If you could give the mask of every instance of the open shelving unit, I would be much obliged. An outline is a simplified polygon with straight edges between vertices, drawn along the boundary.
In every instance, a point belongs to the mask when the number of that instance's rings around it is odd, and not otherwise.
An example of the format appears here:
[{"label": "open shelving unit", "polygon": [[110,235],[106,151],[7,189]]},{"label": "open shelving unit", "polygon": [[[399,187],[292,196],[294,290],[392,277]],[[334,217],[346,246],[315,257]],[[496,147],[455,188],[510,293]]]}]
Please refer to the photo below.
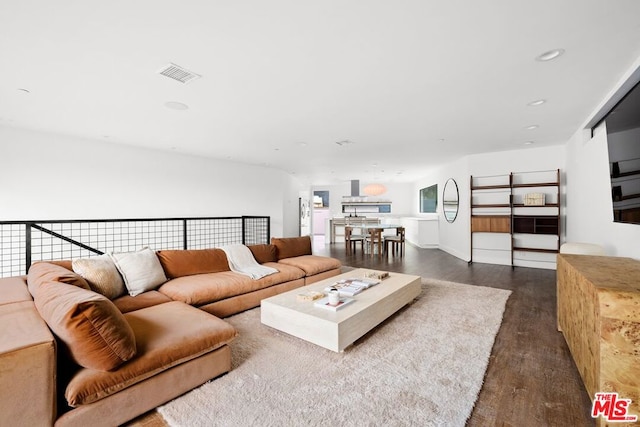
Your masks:
[{"label": "open shelving unit", "polygon": [[[555,255],[559,252],[561,231],[560,202],[560,169],[542,171],[516,172],[500,175],[470,177],[471,235],[471,263],[479,258],[481,262],[549,268],[555,268]],[[532,192],[536,192],[539,200],[536,204],[526,203],[527,195],[532,196]],[[531,256],[530,254],[550,254],[554,255]],[[544,201],[540,200],[540,194],[544,194]]]}]

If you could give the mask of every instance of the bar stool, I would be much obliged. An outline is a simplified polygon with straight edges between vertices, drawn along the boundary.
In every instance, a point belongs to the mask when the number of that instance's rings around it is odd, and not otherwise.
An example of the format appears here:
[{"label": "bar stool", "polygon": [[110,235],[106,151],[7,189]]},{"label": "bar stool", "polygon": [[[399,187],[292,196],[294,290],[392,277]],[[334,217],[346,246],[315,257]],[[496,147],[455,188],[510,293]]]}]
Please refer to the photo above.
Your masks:
[{"label": "bar stool", "polygon": [[385,236],[384,241],[384,250],[388,255],[389,249],[389,245],[393,246],[392,247],[392,254],[395,256],[398,251],[402,257],[404,253],[405,239],[405,227],[398,227],[397,231],[395,236]]},{"label": "bar stool", "polygon": [[346,254],[350,254],[355,251],[357,242],[358,243],[359,241],[361,245],[361,249],[364,254],[364,247],[365,237],[362,235],[357,235],[353,234],[353,227],[347,226],[345,229],[345,244]]}]

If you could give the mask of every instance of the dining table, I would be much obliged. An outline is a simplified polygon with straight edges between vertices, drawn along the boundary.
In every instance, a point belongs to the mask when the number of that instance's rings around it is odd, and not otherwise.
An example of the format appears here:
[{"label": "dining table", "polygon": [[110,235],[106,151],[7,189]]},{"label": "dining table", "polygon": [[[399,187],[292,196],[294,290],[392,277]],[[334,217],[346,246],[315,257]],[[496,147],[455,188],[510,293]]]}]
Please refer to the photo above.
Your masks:
[{"label": "dining table", "polygon": [[404,226],[397,224],[376,224],[374,225],[352,225],[351,228],[357,228],[361,229],[363,234],[368,236],[371,242],[371,246],[369,249],[369,245],[365,245],[365,252],[368,247],[372,256],[376,253],[375,249],[377,249],[377,253],[382,256],[383,250],[383,233],[385,230],[394,229],[396,230]]}]

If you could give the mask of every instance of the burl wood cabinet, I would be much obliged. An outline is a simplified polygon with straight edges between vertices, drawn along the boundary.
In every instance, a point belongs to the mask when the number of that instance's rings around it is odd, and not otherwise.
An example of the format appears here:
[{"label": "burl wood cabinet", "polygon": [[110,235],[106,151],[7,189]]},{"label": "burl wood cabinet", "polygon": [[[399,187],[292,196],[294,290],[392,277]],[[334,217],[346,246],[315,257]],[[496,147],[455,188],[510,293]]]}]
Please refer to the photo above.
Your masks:
[{"label": "burl wood cabinet", "polygon": [[[640,261],[627,258],[559,254],[557,261],[557,290],[558,328],[563,334],[589,395],[593,399],[596,392],[617,392],[620,398],[631,399],[630,414],[640,415]],[[600,416],[596,425],[606,425]],[[615,423],[618,426],[640,424]]]}]

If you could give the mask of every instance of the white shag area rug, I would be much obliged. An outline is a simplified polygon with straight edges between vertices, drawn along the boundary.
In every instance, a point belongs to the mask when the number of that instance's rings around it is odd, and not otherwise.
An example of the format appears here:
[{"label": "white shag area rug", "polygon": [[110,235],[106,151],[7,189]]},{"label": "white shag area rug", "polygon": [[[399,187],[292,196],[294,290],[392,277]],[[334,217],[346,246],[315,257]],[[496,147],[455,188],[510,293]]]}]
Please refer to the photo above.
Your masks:
[{"label": "white shag area rug", "polygon": [[160,414],[170,426],[190,427],[201,426],[371,426],[463,426],[470,415],[482,385],[495,337],[500,327],[504,310],[510,291],[427,279],[423,279],[423,290],[420,297],[341,353],[333,352],[262,325],[258,308],[227,318],[239,331],[239,337],[232,343],[232,371],[158,408]]}]

